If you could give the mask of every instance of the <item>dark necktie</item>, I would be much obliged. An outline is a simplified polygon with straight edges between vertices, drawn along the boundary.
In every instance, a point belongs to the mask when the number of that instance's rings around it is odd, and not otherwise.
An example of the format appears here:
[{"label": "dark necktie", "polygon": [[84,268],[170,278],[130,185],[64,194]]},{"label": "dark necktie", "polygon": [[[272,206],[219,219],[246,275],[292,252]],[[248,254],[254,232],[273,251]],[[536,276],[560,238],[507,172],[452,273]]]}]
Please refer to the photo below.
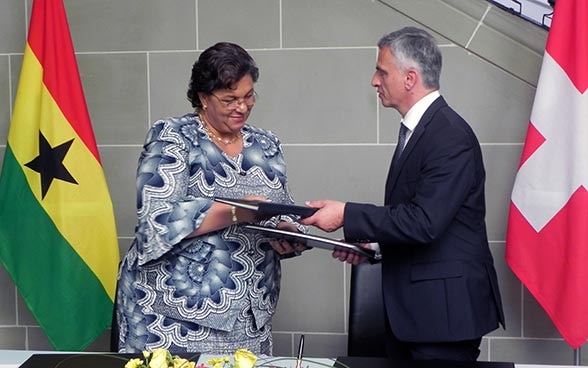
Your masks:
[{"label": "dark necktie", "polygon": [[405,147],[408,134],[410,130],[401,122],[399,132],[398,140],[397,153],[395,158],[397,161],[400,157],[402,152]]}]

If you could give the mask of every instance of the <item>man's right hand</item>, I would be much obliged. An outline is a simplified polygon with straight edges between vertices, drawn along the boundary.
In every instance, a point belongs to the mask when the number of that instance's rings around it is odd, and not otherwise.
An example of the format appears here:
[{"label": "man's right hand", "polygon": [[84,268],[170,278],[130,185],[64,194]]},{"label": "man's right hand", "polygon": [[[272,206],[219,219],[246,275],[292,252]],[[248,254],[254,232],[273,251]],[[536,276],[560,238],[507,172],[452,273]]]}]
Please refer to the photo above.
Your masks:
[{"label": "man's right hand", "polygon": [[332,232],[342,227],[343,226],[343,222],[345,203],[331,200],[320,200],[316,201],[310,201],[306,202],[307,206],[320,209],[310,217],[300,220],[301,224],[315,226],[326,232]]}]

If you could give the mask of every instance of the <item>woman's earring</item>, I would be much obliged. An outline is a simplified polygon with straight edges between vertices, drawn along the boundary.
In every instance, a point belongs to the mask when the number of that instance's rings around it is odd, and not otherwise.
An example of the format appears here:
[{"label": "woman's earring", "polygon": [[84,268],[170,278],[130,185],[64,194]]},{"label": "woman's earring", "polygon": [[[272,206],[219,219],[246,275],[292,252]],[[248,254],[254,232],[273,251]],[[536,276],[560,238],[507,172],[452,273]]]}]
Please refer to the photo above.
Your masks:
[{"label": "woman's earring", "polygon": [[207,109],[207,105],[203,104],[202,108],[204,109],[202,110],[206,110]]}]

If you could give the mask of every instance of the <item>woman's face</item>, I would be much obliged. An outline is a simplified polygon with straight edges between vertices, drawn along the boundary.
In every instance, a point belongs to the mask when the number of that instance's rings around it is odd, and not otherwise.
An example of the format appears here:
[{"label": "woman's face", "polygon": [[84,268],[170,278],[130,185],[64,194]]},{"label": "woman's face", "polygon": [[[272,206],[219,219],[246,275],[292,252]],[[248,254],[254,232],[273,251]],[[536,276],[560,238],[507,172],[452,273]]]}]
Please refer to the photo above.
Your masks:
[{"label": "woman's face", "polygon": [[229,89],[221,89],[213,91],[210,95],[200,94],[201,101],[206,108],[202,113],[205,117],[207,122],[216,130],[221,133],[233,134],[239,132],[244,125],[250,114],[255,103],[255,98],[254,83],[250,75],[246,75]]}]

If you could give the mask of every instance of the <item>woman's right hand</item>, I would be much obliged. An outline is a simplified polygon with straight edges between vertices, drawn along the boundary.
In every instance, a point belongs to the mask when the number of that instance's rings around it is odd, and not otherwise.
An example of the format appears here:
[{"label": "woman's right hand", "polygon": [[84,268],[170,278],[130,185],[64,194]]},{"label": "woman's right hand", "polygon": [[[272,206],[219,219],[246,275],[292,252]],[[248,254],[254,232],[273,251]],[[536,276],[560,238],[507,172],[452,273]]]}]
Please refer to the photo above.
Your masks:
[{"label": "woman's right hand", "polygon": [[[249,222],[247,223],[256,222],[261,220],[264,218],[259,217],[257,211],[247,209],[239,207],[235,207],[235,213],[237,218],[237,222],[241,223],[242,222]],[[268,201],[267,197],[251,195],[243,197],[243,200],[264,202]]]}]

